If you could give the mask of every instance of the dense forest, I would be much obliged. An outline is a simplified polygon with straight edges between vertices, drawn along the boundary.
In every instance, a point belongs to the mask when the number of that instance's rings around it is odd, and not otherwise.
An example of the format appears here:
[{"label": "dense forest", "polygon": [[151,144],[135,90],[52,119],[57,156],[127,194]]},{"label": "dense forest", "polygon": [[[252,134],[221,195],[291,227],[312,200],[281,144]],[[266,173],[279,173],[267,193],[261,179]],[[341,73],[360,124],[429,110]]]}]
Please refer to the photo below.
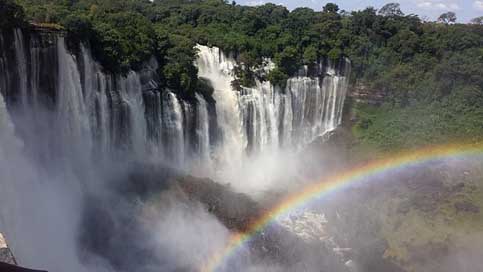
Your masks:
[{"label": "dense forest", "polygon": [[397,4],[388,4],[379,10],[371,7],[358,11],[341,11],[336,4],[326,4],[319,12],[305,7],[290,11],[284,6],[269,4],[254,7],[218,0],[156,0],[152,2],[147,0],[0,0],[0,24],[2,28],[29,27],[28,23],[65,31],[70,38],[80,40],[90,45],[97,60],[113,73],[137,68],[154,55],[160,64],[159,74],[165,87],[184,93],[190,93],[204,87],[197,77],[197,69],[194,65],[196,43],[217,46],[236,57],[241,66],[238,71],[239,83],[246,86],[253,84],[254,70],[267,57],[275,61],[276,67],[267,77],[282,88],[288,77],[293,76],[302,65],[312,66],[323,59],[336,61],[344,57],[350,58],[353,69],[351,83],[355,86],[362,86],[370,92],[382,93],[384,97],[381,105],[355,105],[353,133],[358,143],[383,150],[450,141],[477,141],[483,139],[483,26],[477,17],[471,24],[457,24],[454,12],[443,14],[437,22],[425,22],[415,15],[404,15]]}]

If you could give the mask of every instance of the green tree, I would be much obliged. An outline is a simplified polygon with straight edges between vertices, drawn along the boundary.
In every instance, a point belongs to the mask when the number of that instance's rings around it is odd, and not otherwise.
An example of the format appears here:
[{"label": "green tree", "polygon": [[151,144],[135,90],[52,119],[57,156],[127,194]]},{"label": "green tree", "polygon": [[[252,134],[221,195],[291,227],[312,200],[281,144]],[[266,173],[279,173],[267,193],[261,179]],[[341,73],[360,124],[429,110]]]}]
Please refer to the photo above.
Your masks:
[{"label": "green tree", "polygon": [[305,64],[314,64],[317,60],[318,57],[317,50],[314,46],[310,46],[305,49],[303,57],[304,63]]},{"label": "green tree", "polygon": [[13,0],[0,0],[0,28],[9,28],[18,26],[24,23],[24,18],[25,16],[24,11],[21,6],[17,5]]},{"label": "green tree", "polygon": [[330,50],[328,54],[329,59],[335,62],[336,61],[337,61],[341,58],[342,54],[342,50],[338,48],[334,48]]},{"label": "green tree", "polygon": [[383,16],[404,16],[404,14],[401,10],[400,5],[399,3],[388,3],[381,8],[378,13]]},{"label": "green tree", "polygon": [[340,10],[339,9],[338,5],[337,5],[333,3],[330,3],[326,4],[323,8],[323,12],[332,13],[336,13]]},{"label": "green tree", "polygon": [[456,14],[453,12],[447,12],[442,14],[438,17],[438,21],[446,24],[455,23],[457,19]]},{"label": "green tree", "polygon": [[[131,67],[135,67],[139,65],[150,58],[155,47],[155,33],[152,25],[146,18],[139,14],[134,12],[120,12],[116,13],[102,14],[102,16],[97,16],[92,19],[92,35],[88,36],[94,36],[91,41],[95,53],[101,61],[110,70],[125,70]],[[83,34],[88,31],[84,28],[89,26],[89,20],[81,16],[70,21],[69,27],[84,27]]]},{"label": "green tree", "polygon": [[289,77],[286,73],[279,68],[275,68],[275,69],[271,71],[268,78],[273,84],[282,88],[285,88],[287,81]]},{"label": "green tree", "polygon": [[481,16],[479,17],[473,18],[471,21],[472,24],[481,25],[483,24],[483,16]]},{"label": "green tree", "polygon": [[275,62],[280,69],[285,72],[285,74],[291,75],[298,71],[299,67],[300,67],[299,56],[297,49],[294,47],[290,46],[288,47],[287,47],[280,53],[275,56]]}]

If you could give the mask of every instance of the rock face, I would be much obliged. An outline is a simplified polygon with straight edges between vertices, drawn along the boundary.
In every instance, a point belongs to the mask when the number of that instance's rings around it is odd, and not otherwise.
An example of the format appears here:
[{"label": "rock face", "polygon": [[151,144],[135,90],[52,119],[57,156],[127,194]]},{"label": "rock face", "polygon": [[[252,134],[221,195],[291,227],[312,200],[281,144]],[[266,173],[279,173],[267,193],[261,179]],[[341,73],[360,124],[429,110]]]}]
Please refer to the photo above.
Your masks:
[{"label": "rock face", "polygon": [[[81,246],[88,252],[102,258],[117,271],[197,271],[198,267],[189,264],[187,260],[174,258],[164,259],[158,253],[161,247],[152,241],[153,235],[149,230],[153,228],[162,232],[164,228],[156,225],[159,211],[173,216],[162,217],[162,221],[178,222],[174,212],[195,221],[204,212],[215,218],[231,233],[243,233],[250,230],[252,222],[264,214],[266,208],[246,195],[235,192],[228,185],[221,185],[210,180],[186,176],[173,170],[152,166],[138,166],[123,180],[117,180],[115,191],[119,193],[87,199],[83,214],[83,232],[80,238]],[[305,237],[277,223],[273,224],[257,235],[247,245],[246,252],[228,264],[231,268],[221,271],[247,271],[247,267],[252,264],[273,264],[284,268],[277,271],[350,271],[332,245],[328,245],[324,240],[313,240],[309,238],[320,236],[324,229],[320,228],[322,217],[314,215],[306,222],[305,217],[296,222],[297,226],[303,225],[300,234],[308,233],[307,229],[312,227],[311,237]],[[198,215],[192,217],[185,212],[179,213],[185,207],[196,210]],[[146,264],[151,264],[155,267],[171,267],[174,269],[144,270]],[[185,223],[179,223],[176,228],[183,228]],[[176,250],[170,247],[167,251],[172,252]],[[320,269],[321,270],[307,269],[307,267]]]},{"label": "rock face", "polygon": [[[336,128],[341,122],[343,108],[347,90],[350,65],[342,60],[340,64],[321,62],[315,74],[304,69],[296,76],[288,79],[286,89],[281,89],[268,82],[259,82],[252,88],[243,87],[237,92],[231,87],[237,62],[227,57],[217,48],[198,46],[199,54],[196,63],[206,86],[194,93],[189,93],[185,90],[167,90],[157,72],[160,66],[154,57],[137,70],[132,70],[122,74],[109,72],[96,61],[89,47],[51,29],[35,26],[31,29],[0,30],[0,92],[4,97],[9,111],[15,110],[18,114],[13,115],[14,123],[53,124],[46,138],[46,146],[57,146],[69,141],[64,153],[84,154],[109,160],[123,152],[141,157],[148,155],[158,156],[178,167],[206,165],[207,170],[233,165],[236,170],[246,156],[269,150],[302,147],[317,137]],[[32,125],[20,130],[19,136],[23,138],[42,130]],[[53,115],[52,120],[39,120],[40,114],[46,110]],[[48,151],[38,151],[44,157]],[[17,120],[21,112],[23,120]],[[85,147],[77,149],[80,144]]]},{"label": "rock face", "polygon": [[9,272],[45,272],[47,271],[33,270],[24,268],[6,263],[4,263],[0,262],[0,271]]},{"label": "rock face", "polygon": [[262,215],[262,208],[254,201],[246,195],[234,192],[228,187],[214,182],[208,179],[201,179],[187,176],[175,179],[171,181],[171,190],[175,190],[180,189],[186,196],[190,200],[202,203],[208,211],[214,215],[229,229],[233,231],[247,231],[251,223]]},{"label": "rock face", "polygon": [[0,235],[0,271],[5,272],[47,272],[45,271],[33,270],[24,268],[17,266],[17,263],[10,249],[9,248],[5,238],[1,232]]},{"label": "rock face", "polygon": [[16,265],[16,261],[6,242],[6,240],[2,234],[0,232],[0,262],[8,263],[9,264]]},{"label": "rock face", "polygon": [[350,90],[349,95],[349,97],[356,103],[360,103],[374,105],[381,105],[384,101],[385,95],[384,91],[371,89],[366,86],[362,84],[357,84]]}]

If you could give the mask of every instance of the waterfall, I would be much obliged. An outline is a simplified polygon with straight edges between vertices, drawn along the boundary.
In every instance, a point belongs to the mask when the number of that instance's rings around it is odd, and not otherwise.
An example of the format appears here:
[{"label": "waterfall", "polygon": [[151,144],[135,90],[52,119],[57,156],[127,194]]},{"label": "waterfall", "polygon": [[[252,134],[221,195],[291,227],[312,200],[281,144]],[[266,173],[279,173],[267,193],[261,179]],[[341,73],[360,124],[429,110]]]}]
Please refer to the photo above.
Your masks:
[{"label": "waterfall", "polygon": [[92,148],[92,143],[91,120],[89,120],[89,114],[81,83],[81,77],[74,57],[69,53],[65,47],[65,42],[63,38],[59,38],[57,42],[58,58],[58,65],[59,71],[57,87],[58,87],[57,108],[58,122],[55,124],[59,126],[60,135],[59,140],[66,141],[59,146],[64,147],[71,153],[64,156],[71,158],[80,158],[89,161]]},{"label": "waterfall", "polygon": [[[336,128],[341,122],[350,64],[343,73],[331,65],[321,65],[319,76],[308,76],[306,69],[297,76],[289,79],[285,90],[266,81],[256,80],[255,86],[234,89],[236,61],[216,48],[197,46],[199,53],[196,63],[200,77],[209,80],[214,90],[213,95],[198,93],[187,95],[179,90],[161,89],[157,76],[157,63],[153,60],[139,70],[118,74],[108,72],[94,60],[89,48],[80,43],[71,50],[65,38],[58,34],[23,33],[18,29],[9,33],[5,30],[0,35],[0,199],[9,205],[0,205],[0,229],[5,232],[15,254],[21,264],[56,271],[90,271],[78,263],[77,240],[79,215],[85,194],[95,190],[104,182],[105,166],[122,165],[135,161],[153,161],[228,183],[241,190],[283,180],[292,181],[299,160],[291,155],[298,152],[318,137]],[[46,244],[50,248],[39,256],[38,249]],[[263,72],[274,68],[267,60]]]},{"label": "waterfall", "polygon": [[81,45],[81,50],[83,66],[84,67],[83,74],[84,97],[87,102],[86,105],[90,124],[92,124],[92,135],[98,144],[99,152],[96,153],[96,156],[103,156],[111,151],[112,144],[112,132],[110,128],[111,115],[109,102],[108,83],[109,78],[101,72],[101,68],[93,59],[89,50],[85,46]]},{"label": "waterfall", "polygon": [[247,146],[250,152],[262,152],[268,147],[272,148],[277,148],[279,144],[279,126],[278,122],[279,116],[279,105],[277,105],[279,97],[277,96],[273,86],[267,82],[257,82],[257,88],[242,88],[239,99],[243,128],[248,144]]},{"label": "waterfall", "polygon": [[73,176],[67,175],[51,175],[37,165],[28,156],[24,148],[24,144],[18,137],[6,107],[2,93],[0,93],[0,198],[2,202],[0,206],[0,228],[8,237],[12,251],[18,262],[23,265],[54,271],[70,271],[79,272],[90,271],[79,264],[76,236],[78,226],[79,196],[79,181],[73,182],[65,182]]},{"label": "waterfall", "polygon": [[[16,232],[20,227],[17,220],[18,214],[14,214],[20,210],[22,203],[18,199],[12,198],[16,195],[15,186],[24,186],[26,180],[22,176],[17,177],[16,173],[17,169],[13,168],[12,162],[19,163],[22,165],[26,164],[21,152],[23,146],[22,142],[18,140],[15,134],[14,126],[11,120],[2,94],[0,92],[0,181],[0,196],[4,204],[0,206],[0,227],[14,242],[21,241],[21,234]],[[16,251],[16,247],[20,248],[24,245],[20,243],[16,244],[14,243],[11,245],[14,252]],[[24,169],[25,173],[29,173],[29,169]]]},{"label": "waterfall", "polygon": [[214,89],[213,97],[216,101],[217,122],[220,129],[221,137],[221,143],[216,147],[215,155],[215,159],[221,168],[232,167],[237,167],[241,164],[243,157],[243,151],[247,145],[246,140],[242,131],[242,123],[239,105],[239,96],[232,86],[232,82],[234,78],[233,70],[236,64],[233,59],[225,56],[219,48],[211,48],[204,46],[197,46],[199,53],[197,60],[197,64],[199,71],[199,77],[208,79]]},{"label": "waterfall", "polygon": [[[19,126],[20,134],[26,136],[46,129],[39,120],[39,114],[47,108],[58,116],[52,121],[52,130],[42,136],[46,143],[35,148],[38,156],[47,159],[62,157],[76,157],[76,163],[86,163],[91,159],[107,161],[126,151],[132,159],[142,159],[148,156],[156,156],[176,167],[191,167],[212,169],[235,169],[243,165],[247,158],[267,152],[272,153],[282,149],[297,151],[324,134],[336,128],[342,122],[342,112],[347,86],[347,71],[339,73],[333,65],[320,65],[319,76],[309,77],[306,68],[301,70],[298,76],[290,78],[283,90],[267,81],[256,80],[255,86],[235,90],[231,84],[236,78],[234,70],[237,65],[236,61],[215,47],[197,46],[199,53],[196,62],[200,77],[208,80],[213,88],[212,102],[208,103],[203,95],[196,92],[191,100],[184,100],[172,90],[156,90],[157,83],[154,75],[158,64],[153,60],[145,66],[149,73],[129,71],[124,75],[108,74],[93,58],[89,49],[80,43],[78,54],[70,53],[63,37],[50,37],[55,43],[40,42],[43,37],[32,35],[26,36],[18,29],[13,32],[15,64],[8,64],[6,58],[2,58],[3,71],[2,89],[22,104],[22,118],[15,116],[19,123],[28,123],[37,128]],[[274,65],[266,59],[260,73],[267,73]],[[6,70],[14,66],[17,71],[15,74]],[[52,145],[58,146],[52,155]]]},{"label": "waterfall", "polygon": [[342,75],[338,74],[332,65],[322,69],[323,73],[318,77],[309,77],[306,70],[299,76],[290,78],[287,83],[286,89],[282,90],[268,82],[256,81],[256,86],[251,88],[244,87],[238,92],[233,89],[231,82],[235,79],[234,68],[237,64],[233,59],[224,55],[219,49],[198,45],[199,55],[197,62],[200,77],[208,79],[215,89],[214,97],[217,103],[218,122],[223,133],[224,147],[232,158],[240,157],[246,153],[258,153],[280,147],[299,149],[321,136],[334,129],[341,123],[342,119],[343,106],[348,82],[347,77],[347,72]]},{"label": "waterfall", "polygon": [[197,109],[196,114],[196,136],[197,140],[196,147],[196,152],[199,158],[199,165],[205,165],[210,171],[212,166],[210,150],[210,136],[209,119],[208,106],[204,98],[200,95],[196,94],[197,105],[196,106]]},{"label": "waterfall", "polygon": [[136,156],[141,157],[146,153],[145,147],[147,138],[147,128],[145,116],[145,110],[142,93],[142,88],[139,76],[136,72],[131,71],[126,77],[119,80],[120,84],[120,94],[124,104],[127,108],[128,120],[127,134],[129,138],[129,145]]},{"label": "waterfall", "polygon": [[15,43],[15,54],[17,62],[16,66],[19,78],[19,85],[18,85],[21,96],[21,100],[23,105],[27,105],[28,96],[27,91],[27,82],[26,78],[27,70],[27,63],[25,55],[24,40],[23,35],[21,30],[17,29],[14,31]]},{"label": "waterfall", "polygon": [[[198,45],[197,49],[199,53],[196,63],[200,77],[209,81],[214,89],[213,97],[216,102],[217,124],[220,128],[221,140],[212,150],[212,156],[216,171],[210,175],[215,179],[232,184],[236,189],[248,192],[261,191],[274,182],[280,182],[298,179],[297,165],[302,162],[293,156],[316,139],[337,128],[342,120],[343,106],[348,84],[349,65],[344,66],[347,70],[340,74],[332,64],[320,63],[316,76],[309,76],[308,68],[301,69],[299,75],[288,79],[285,90],[268,82],[256,79],[253,87],[242,87],[238,90],[233,89],[232,82],[236,79],[235,68],[237,64],[233,58],[225,55],[219,49]],[[268,59],[259,71],[262,75],[268,73],[274,66]]]},{"label": "waterfall", "polygon": [[163,123],[163,133],[165,154],[166,158],[171,158],[171,161],[179,166],[184,160],[184,151],[185,145],[184,140],[183,117],[183,113],[181,105],[175,94],[167,91],[162,102],[163,113],[162,117]]}]

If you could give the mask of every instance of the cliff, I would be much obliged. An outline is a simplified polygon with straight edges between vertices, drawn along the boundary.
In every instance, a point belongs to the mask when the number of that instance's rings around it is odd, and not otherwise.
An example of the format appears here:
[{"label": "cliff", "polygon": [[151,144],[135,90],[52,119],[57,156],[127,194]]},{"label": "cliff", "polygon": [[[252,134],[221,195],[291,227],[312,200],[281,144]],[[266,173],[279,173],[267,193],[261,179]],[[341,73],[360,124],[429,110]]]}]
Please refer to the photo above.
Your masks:
[{"label": "cliff", "polygon": [[[72,39],[59,30],[38,26],[28,30],[5,30],[1,32],[0,47],[0,92],[5,98],[8,108],[23,112],[23,116],[33,123],[52,123],[56,135],[64,134],[66,141],[79,140],[77,144],[68,143],[67,151],[81,153],[91,150],[101,157],[114,150],[136,154],[157,153],[176,166],[201,163],[214,167],[213,157],[241,161],[246,154],[257,154],[269,149],[288,148],[300,148],[322,135],[336,128],[342,121],[342,115],[350,71],[350,63],[336,64],[321,61],[315,69],[302,68],[297,76],[288,79],[285,89],[281,89],[267,81],[257,81],[255,86],[249,88],[241,86],[237,92],[232,84],[236,80],[235,71],[238,63],[218,49],[199,45],[196,63],[199,77],[204,79],[207,90],[188,95],[187,91],[166,89],[158,72],[159,65],[154,57],[137,69],[118,74],[109,72],[95,60],[88,45]],[[39,120],[38,112],[46,110],[57,116],[50,120]],[[75,151],[75,145],[84,146],[87,138],[88,147]],[[212,148],[219,145],[219,154],[212,154]],[[45,138],[52,145],[58,144],[57,140]],[[19,134],[27,134],[31,128],[27,127]]]},{"label": "cliff", "polygon": [[[9,213],[1,217],[9,232],[15,232],[16,244],[21,244],[24,251],[17,253],[19,258],[30,259],[29,265],[45,262],[43,267],[54,268],[56,264],[47,262],[57,255],[67,256],[75,261],[61,265],[77,265],[73,226],[60,224],[63,230],[52,236],[62,245],[45,254],[50,256],[45,260],[36,258],[38,244],[31,237],[39,237],[44,241],[51,240],[43,230],[52,230],[60,222],[74,222],[65,218],[77,218],[78,198],[87,198],[87,203],[112,176],[114,185],[120,182],[126,167],[139,162],[154,161],[185,173],[210,177],[231,185],[234,191],[259,178],[253,171],[260,168],[256,158],[266,156],[278,163],[281,159],[280,153],[297,150],[340,125],[347,88],[347,76],[350,66],[342,71],[335,65],[322,62],[316,76],[305,72],[288,79],[286,88],[280,88],[267,81],[259,81],[252,87],[233,88],[234,68],[238,63],[217,48],[201,46],[196,61],[198,72],[212,91],[184,95],[182,90],[163,89],[158,72],[159,63],[153,58],[139,69],[117,74],[107,71],[93,56],[89,46],[52,31],[15,30],[0,32],[0,122],[1,148],[8,147],[10,156],[1,156],[0,171],[0,179],[7,184],[10,191],[0,191],[0,197],[11,206]],[[93,212],[91,219],[81,223],[83,231],[87,230],[86,247],[112,261],[115,266],[136,271],[135,263],[129,263],[124,252],[126,238],[133,243],[133,252],[142,255],[136,262],[148,261],[152,256],[141,254],[146,243],[134,236],[136,229],[124,228],[123,224],[116,230],[110,221],[119,219],[102,216],[124,208],[107,204],[99,213]],[[182,190],[198,192],[187,197],[201,202],[231,230],[243,230],[257,212],[251,201],[235,193],[227,193],[223,196],[212,193],[226,190],[209,182],[201,188],[195,183],[185,182]],[[135,224],[132,214],[136,214],[134,205],[125,215],[126,225]],[[35,220],[64,207],[54,217],[60,221]],[[233,198],[242,199],[228,208],[219,206],[218,202],[227,202]],[[103,242],[105,233],[112,233],[116,239]],[[31,201],[30,205],[15,205],[24,198]],[[59,192],[52,202],[43,199],[52,199],[50,191]],[[281,177],[264,174],[269,179],[277,180]],[[238,208],[241,202],[247,203],[247,208]],[[247,170],[248,164],[254,164],[256,169]],[[270,254],[279,256],[276,247]],[[23,171],[10,171],[21,167]],[[278,169],[270,169],[275,175]],[[273,239],[275,248],[278,239]]]},{"label": "cliff", "polygon": [[370,88],[364,84],[360,83],[355,83],[350,89],[348,95],[352,100],[353,102],[357,103],[373,105],[377,106],[382,104],[383,103],[386,96],[384,91]]}]

